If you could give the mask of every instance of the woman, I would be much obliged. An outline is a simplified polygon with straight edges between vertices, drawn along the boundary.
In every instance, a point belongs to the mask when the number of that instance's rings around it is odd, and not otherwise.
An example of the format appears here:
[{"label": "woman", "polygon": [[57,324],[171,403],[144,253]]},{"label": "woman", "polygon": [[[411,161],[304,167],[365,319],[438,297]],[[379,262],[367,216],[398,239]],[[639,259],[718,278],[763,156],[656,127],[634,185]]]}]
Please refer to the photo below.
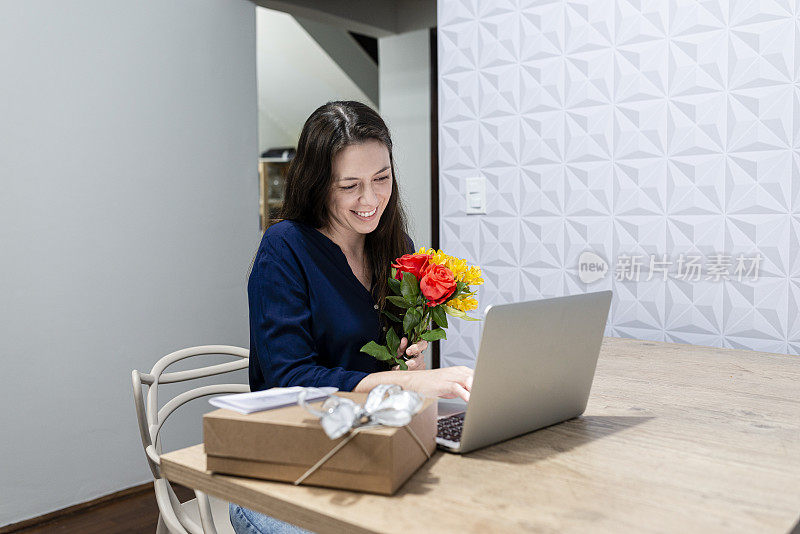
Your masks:
[{"label": "woman", "polygon": [[[395,179],[391,137],[383,119],[367,105],[350,101],[335,101],[319,107],[307,120],[300,135],[297,152],[288,169],[282,220],[265,231],[255,259],[248,285],[250,316],[250,384],[253,391],[278,386],[334,386],[344,391],[367,392],[380,383],[396,384],[424,395],[468,399],[472,383],[472,370],[464,366],[425,370],[423,352],[427,347],[425,340],[408,346],[408,340],[403,338],[397,355],[407,354],[409,372],[403,372],[359,351],[370,339],[382,344],[387,327],[381,313],[386,303],[390,261],[414,250],[405,230],[405,220]],[[231,520],[237,532],[304,532],[299,528],[231,504]]]}]

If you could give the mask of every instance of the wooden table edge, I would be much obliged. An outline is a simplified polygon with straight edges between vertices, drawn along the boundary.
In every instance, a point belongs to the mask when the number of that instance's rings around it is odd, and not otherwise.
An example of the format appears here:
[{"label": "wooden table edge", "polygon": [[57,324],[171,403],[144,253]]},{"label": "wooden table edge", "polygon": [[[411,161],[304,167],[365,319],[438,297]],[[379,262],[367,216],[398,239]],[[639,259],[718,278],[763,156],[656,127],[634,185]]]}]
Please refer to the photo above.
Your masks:
[{"label": "wooden table edge", "polygon": [[[333,534],[344,532],[359,534],[379,534],[379,531],[364,528],[363,526],[339,519],[237,484],[230,480],[244,478],[215,474],[208,471],[202,474],[172,459],[170,455],[190,452],[204,454],[203,445],[199,444],[161,455],[161,468],[163,476],[168,480],[202,492],[228,502],[233,495],[236,499],[235,504],[312,531],[322,534],[329,532]],[[273,484],[285,484],[280,481]],[[270,482],[259,480],[258,482]]]}]

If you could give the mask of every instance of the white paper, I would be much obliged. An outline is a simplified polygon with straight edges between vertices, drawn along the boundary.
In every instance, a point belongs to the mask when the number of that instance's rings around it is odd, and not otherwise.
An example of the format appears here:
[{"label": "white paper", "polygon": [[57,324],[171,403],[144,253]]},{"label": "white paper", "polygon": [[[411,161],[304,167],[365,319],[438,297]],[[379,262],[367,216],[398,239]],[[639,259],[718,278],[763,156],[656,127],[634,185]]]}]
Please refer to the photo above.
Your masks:
[{"label": "white paper", "polygon": [[218,408],[228,409],[243,414],[258,412],[296,404],[301,390],[306,389],[310,390],[306,399],[309,402],[322,399],[337,391],[337,387],[306,388],[296,386],[292,387],[275,388],[254,392],[220,396],[209,399],[210,404]]}]

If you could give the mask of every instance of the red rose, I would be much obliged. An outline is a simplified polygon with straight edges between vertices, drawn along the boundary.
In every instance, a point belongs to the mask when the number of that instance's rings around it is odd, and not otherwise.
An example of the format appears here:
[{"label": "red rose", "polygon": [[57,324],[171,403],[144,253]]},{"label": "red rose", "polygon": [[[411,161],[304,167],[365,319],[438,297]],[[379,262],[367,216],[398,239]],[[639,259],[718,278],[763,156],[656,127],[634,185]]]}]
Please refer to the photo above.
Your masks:
[{"label": "red rose", "polygon": [[420,280],[420,289],[423,295],[428,301],[427,306],[433,307],[447,301],[456,289],[457,285],[452,272],[448,268],[438,264],[433,264],[427,271]]},{"label": "red rose", "polygon": [[395,279],[402,280],[402,272],[408,272],[414,275],[419,280],[420,280],[428,268],[429,264],[430,256],[426,254],[407,254],[397,259],[396,258],[396,263],[392,263],[392,267],[396,269]]}]

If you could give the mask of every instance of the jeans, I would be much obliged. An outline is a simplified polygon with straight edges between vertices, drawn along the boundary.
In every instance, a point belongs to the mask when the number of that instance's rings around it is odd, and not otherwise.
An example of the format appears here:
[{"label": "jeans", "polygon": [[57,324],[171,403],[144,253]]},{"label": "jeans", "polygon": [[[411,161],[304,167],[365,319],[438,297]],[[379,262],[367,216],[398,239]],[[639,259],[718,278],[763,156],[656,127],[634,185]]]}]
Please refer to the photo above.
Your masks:
[{"label": "jeans", "polygon": [[266,515],[244,508],[230,502],[229,509],[230,520],[234,530],[238,534],[314,534],[309,531]]}]

